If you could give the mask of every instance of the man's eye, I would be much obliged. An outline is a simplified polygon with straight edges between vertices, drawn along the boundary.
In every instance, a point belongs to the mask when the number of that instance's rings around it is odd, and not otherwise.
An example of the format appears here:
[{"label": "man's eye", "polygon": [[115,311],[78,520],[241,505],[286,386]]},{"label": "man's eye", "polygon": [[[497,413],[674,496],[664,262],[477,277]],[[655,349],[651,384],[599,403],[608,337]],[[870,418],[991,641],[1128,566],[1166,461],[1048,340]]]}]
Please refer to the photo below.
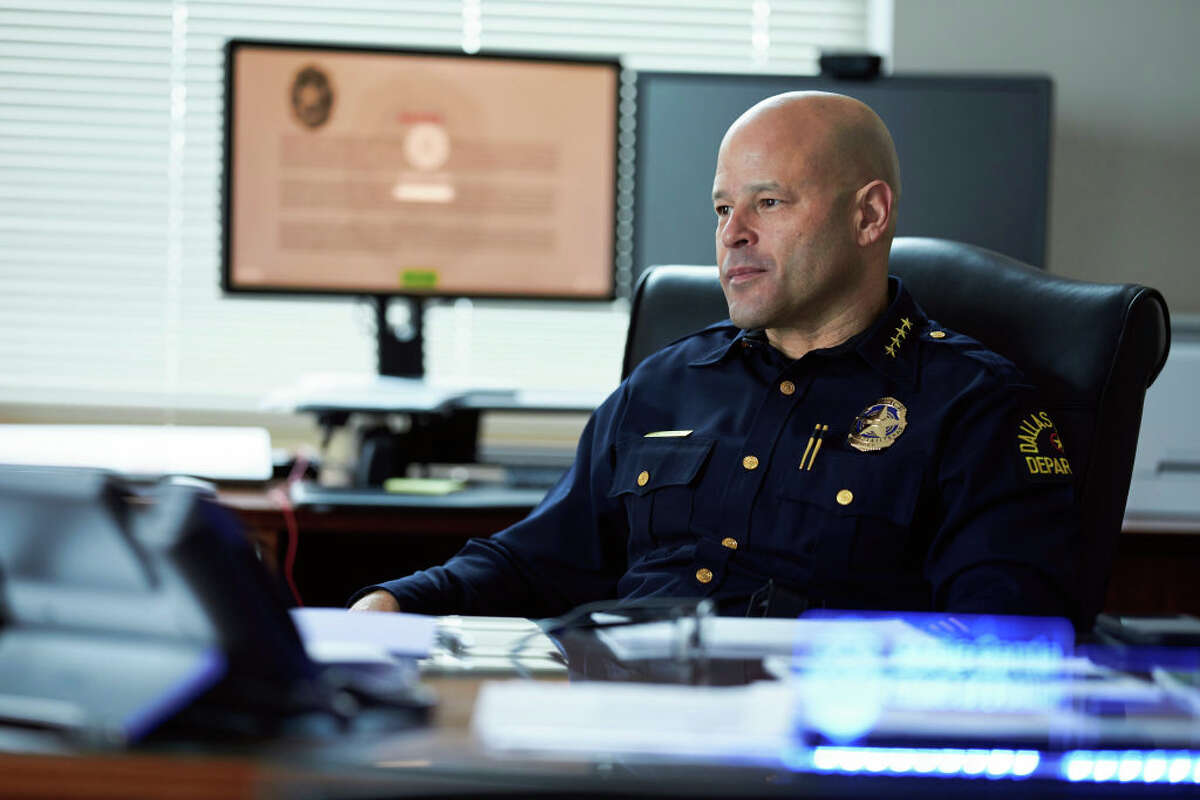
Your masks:
[{"label": "man's eye", "polygon": [[771,208],[775,207],[779,204],[779,200],[771,198],[764,198],[759,201],[759,206],[767,208]]},{"label": "man's eye", "polygon": [[715,207],[715,211],[718,217],[722,217],[726,216],[730,213],[731,207],[727,205],[720,205]]}]

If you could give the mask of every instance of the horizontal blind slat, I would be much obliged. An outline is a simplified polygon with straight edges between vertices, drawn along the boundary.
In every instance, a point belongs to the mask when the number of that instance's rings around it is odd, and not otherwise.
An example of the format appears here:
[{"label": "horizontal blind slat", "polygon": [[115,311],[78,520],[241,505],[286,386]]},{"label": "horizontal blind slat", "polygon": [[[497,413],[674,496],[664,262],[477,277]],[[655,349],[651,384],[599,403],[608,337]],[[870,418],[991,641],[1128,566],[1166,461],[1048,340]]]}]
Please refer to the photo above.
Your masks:
[{"label": "horizontal blind slat", "polygon": [[[821,47],[866,45],[866,0],[798,0],[763,4],[742,0],[545,0],[480,0],[477,6],[457,0],[354,0],[333,4],[323,0],[5,0],[0,11],[0,275],[5,281],[0,311],[0,396],[120,398],[129,403],[251,404],[264,393],[309,371],[372,371],[374,356],[371,308],[353,297],[318,299],[223,297],[219,289],[225,39],[235,37],[457,50],[476,21],[483,50],[616,55],[632,68],[813,73]],[[428,303],[426,361],[431,379],[491,385],[606,388],[616,385],[628,319],[625,304],[438,302]]]}]

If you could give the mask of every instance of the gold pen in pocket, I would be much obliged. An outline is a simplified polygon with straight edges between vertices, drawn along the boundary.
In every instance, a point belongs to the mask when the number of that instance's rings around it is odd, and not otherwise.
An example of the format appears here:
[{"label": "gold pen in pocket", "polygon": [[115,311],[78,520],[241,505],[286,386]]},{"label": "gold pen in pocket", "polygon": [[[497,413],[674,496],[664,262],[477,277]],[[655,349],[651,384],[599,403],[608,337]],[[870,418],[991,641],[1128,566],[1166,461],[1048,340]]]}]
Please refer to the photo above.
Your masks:
[{"label": "gold pen in pocket", "polygon": [[819,423],[814,426],[813,432],[810,436],[804,453],[802,457],[799,469],[803,471],[810,471],[822,446],[824,434],[828,430],[828,426]]}]

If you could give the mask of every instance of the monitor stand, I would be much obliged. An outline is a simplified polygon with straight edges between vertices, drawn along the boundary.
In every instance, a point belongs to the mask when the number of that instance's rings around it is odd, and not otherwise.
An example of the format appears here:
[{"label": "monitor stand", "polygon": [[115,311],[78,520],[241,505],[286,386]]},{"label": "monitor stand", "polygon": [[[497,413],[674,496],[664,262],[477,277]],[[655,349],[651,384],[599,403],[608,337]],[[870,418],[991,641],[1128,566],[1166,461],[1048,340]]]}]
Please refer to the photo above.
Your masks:
[{"label": "monitor stand", "polygon": [[[420,379],[424,378],[423,351],[423,322],[425,303],[423,297],[391,298],[384,296],[374,296],[378,371],[380,375]],[[397,336],[396,329],[388,320],[388,304],[394,300],[398,300],[407,304],[408,310],[407,330],[404,338]]]},{"label": "monitor stand", "polygon": [[[409,464],[441,463],[471,463],[475,460],[479,418],[479,410],[444,406],[425,410],[410,409],[408,431],[396,432],[384,420],[359,430],[358,458],[353,482],[358,486],[379,486],[386,478],[404,474]],[[423,328],[425,299],[421,297],[393,297],[377,295],[372,297],[375,315],[378,372],[380,376],[410,379],[417,385],[424,380],[423,347],[424,343]],[[407,305],[407,318],[399,326],[389,319],[389,303]],[[344,424],[348,415],[337,414],[324,418],[323,423]]]},{"label": "monitor stand", "polygon": [[[315,414],[326,444],[335,430],[348,424],[353,414],[363,423],[357,430],[357,457],[351,480],[355,488],[379,488],[387,478],[407,475],[412,465],[419,474],[430,464],[477,464],[480,415],[482,410],[520,410],[546,412],[593,410],[604,397],[578,396],[531,397],[512,389],[469,389],[430,386],[424,383],[423,352],[423,320],[425,297],[372,296],[377,334],[378,378],[307,387],[279,402],[289,411]],[[408,316],[397,323],[388,320],[389,303],[407,303]]]}]

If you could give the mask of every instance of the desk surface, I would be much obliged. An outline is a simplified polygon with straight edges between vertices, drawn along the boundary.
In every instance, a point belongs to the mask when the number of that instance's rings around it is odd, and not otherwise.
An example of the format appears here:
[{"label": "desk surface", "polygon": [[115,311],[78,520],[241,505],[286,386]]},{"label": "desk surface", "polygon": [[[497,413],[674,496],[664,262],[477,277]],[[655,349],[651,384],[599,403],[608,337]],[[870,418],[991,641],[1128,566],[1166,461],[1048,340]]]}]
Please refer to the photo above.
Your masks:
[{"label": "desk surface", "polygon": [[[1115,777],[1133,757],[1131,750],[1113,751],[1113,778],[1102,786],[1087,779],[1080,783],[1038,777],[1002,778],[997,775],[1028,749],[962,750],[962,757],[982,759],[973,777],[935,777],[951,751],[943,748],[928,751],[929,769],[902,747],[882,750],[876,770],[859,754],[857,769],[850,770],[848,748],[826,748],[830,766],[822,772],[793,768],[767,749],[755,757],[730,758],[719,755],[723,738],[733,751],[736,731],[753,728],[755,721],[729,719],[710,731],[717,755],[698,757],[635,755],[621,750],[547,754],[488,749],[470,728],[477,699],[494,672],[481,678],[467,660],[455,671],[440,663],[424,681],[440,698],[431,727],[390,734],[367,731],[311,741],[276,741],[249,751],[209,746],[197,750],[161,749],[136,752],[36,753],[0,753],[0,796],[21,798],[380,797],[446,796],[595,797],[895,797],[1008,796],[1016,797],[1167,796],[1194,796],[1200,779],[1200,730],[1194,725],[1169,748],[1138,756],[1138,778],[1120,782]],[[614,706],[596,706],[580,719],[602,729],[622,724],[621,712]],[[644,687],[649,704],[669,700],[651,715],[671,715],[671,699],[690,687]],[[564,685],[561,673],[544,672],[536,685],[556,691],[588,691],[597,684]],[[506,649],[495,622],[483,620],[482,653]],[[1175,761],[1187,758],[1188,775],[1172,783],[1166,778]],[[516,622],[508,626],[511,639],[523,636],[529,625]],[[452,624],[479,633],[477,622],[465,617]],[[545,718],[544,709],[529,707],[529,719]],[[558,734],[569,739],[572,731],[559,729]],[[672,742],[664,741],[666,752],[673,752]]]}]

